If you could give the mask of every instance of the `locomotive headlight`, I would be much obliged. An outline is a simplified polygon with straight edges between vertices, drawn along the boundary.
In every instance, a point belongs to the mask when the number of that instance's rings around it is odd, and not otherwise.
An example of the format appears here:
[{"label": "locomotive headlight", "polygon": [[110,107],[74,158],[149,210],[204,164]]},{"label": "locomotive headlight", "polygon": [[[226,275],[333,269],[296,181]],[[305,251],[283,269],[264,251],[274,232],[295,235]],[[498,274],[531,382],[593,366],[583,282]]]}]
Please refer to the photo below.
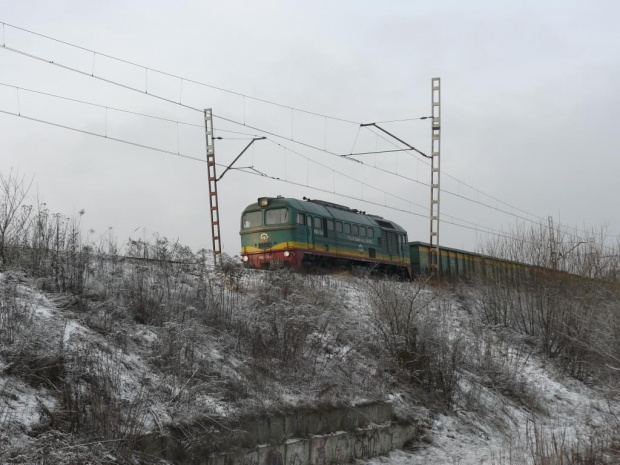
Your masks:
[{"label": "locomotive headlight", "polygon": [[264,207],[268,206],[269,204],[269,198],[265,197],[261,198],[258,198],[258,202],[259,206]]},{"label": "locomotive headlight", "polygon": [[290,256],[290,252],[288,251],[284,251],[283,255],[285,256],[283,257],[288,257]]},{"label": "locomotive headlight", "polygon": [[245,263],[246,262],[248,261],[248,256],[243,256],[242,259]]}]

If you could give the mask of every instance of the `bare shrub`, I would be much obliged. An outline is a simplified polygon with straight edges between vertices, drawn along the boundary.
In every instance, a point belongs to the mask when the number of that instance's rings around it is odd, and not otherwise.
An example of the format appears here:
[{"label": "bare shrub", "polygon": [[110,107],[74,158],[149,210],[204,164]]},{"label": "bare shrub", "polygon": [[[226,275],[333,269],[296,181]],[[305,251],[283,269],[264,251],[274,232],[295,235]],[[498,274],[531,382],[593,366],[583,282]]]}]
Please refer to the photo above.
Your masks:
[{"label": "bare shrub", "polygon": [[34,180],[26,181],[25,175],[20,177],[19,173],[11,171],[7,176],[0,174],[0,266],[4,267],[12,262],[19,253],[18,246],[20,246],[29,227],[32,211],[32,207],[24,204],[33,181]]},{"label": "bare shrub", "polygon": [[62,384],[60,409],[50,413],[52,422],[62,430],[78,433],[81,435],[117,441],[120,449],[130,451],[134,448],[138,439],[144,432],[144,418],[147,412],[147,398],[145,390],[133,385],[128,390],[132,393],[131,398],[123,397],[123,387],[126,382],[121,375],[122,360],[116,352],[107,353],[99,351],[91,345],[84,344],[65,354],[65,377]]},{"label": "bare shrub", "polygon": [[526,445],[533,465],[608,465],[615,464],[620,458],[620,451],[617,447],[617,438],[608,432],[600,432],[592,431],[584,436],[576,439],[568,437],[566,431],[549,431],[535,421],[530,421],[526,426]]},{"label": "bare shrub", "polygon": [[0,278],[0,348],[9,346],[17,341],[20,335],[27,331],[32,317],[32,304],[20,294],[17,281],[9,276],[4,276]]},{"label": "bare shrub", "polygon": [[[546,268],[517,268],[518,272],[499,270],[478,283],[481,299],[481,313],[484,321],[488,324],[514,330],[536,342],[541,350],[550,357],[558,359],[568,372],[582,380],[592,375],[612,379],[613,371],[609,366],[617,367],[620,350],[618,304],[620,297],[617,285],[609,281],[615,274],[612,263],[608,261],[602,266],[602,251],[606,246],[596,241],[574,245],[572,253],[563,242],[553,242],[546,228],[536,229],[517,231],[514,236],[507,236],[488,243],[482,250],[522,263],[533,263],[536,255],[540,265],[548,266],[553,265],[582,275],[571,274]],[[565,238],[566,231],[557,230],[553,237],[558,241]],[[580,246],[585,250],[596,251],[584,256]],[[558,256],[552,261],[550,249]]]},{"label": "bare shrub", "polygon": [[593,228],[586,232],[575,229],[571,229],[556,223],[552,229],[546,224],[541,223],[528,226],[522,223],[518,223],[505,235],[496,237],[479,243],[477,248],[480,253],[486,256],[565,272],[574,275],[590,278],[609,281],[617,281],[620,276],[620,241],[614,244],[607,243],[606,239],[609,235],[606,227]]},{"label": "bare shrub", "polygon": [[252,357],[253,375],[258,386],[269,378],[284,384],[302,387],[305,393],[316,389],[322,395],[326,395],[332,388],[341,384],[341,378],[346,377],[346,368],[334,374],[335,367],[344,365],[348,352],[337,352],[336,346],[349,340],[346,327],[347,323],[342,317],[342,303],[337,292],[322,277],[307,277],[283,269],[263,274],[254,287],[249,289],[246,301],[250,305],[243,311],[239,311],[231,322],[228,330],[235,337],[237,350]]},{"label": "bare shrub", "polygon": [[539,392],[535,387],[529,384],[523,370],[530,358],[532,349],[528,349],[526,345],[517,342],[509,343],[509,336],[501,333],[495,334],[478,327],[474,332],[467,362],[469,370],[481,385],[503,396],[510,398],[524,406],[531,412],[544,411]]},{"label": "bare shrub", "polygon": [[370,322],[383,347],[396,365],[405,371],[410,379],[431,393],[440,393],[444,401],[450,404],[456,394],[461,373],[466,357],[466,343],[459,335],[450,334],[450,324],[448,318],[449,302],[438,293],[430,290],[420,283],[413,284],[384,281],[367,282],[365,294],[370,304]]}]

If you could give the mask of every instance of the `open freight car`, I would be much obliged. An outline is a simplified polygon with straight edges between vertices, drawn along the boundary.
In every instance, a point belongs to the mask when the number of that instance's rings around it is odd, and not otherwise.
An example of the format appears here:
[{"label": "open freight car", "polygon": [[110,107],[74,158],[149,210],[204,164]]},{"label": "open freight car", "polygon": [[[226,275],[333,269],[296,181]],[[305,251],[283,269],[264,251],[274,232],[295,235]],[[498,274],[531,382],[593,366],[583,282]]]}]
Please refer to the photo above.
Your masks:
[{"label": "open freight car", "polygon": [[[453,248],[440,247],[440,275],[446,279],[464,278],[469,279],[476,277],[491,278],[500,274],[510,277],[517,277],[531,272],[534,267],[521,263],[503,260]],[[430,274],[430,244],[423,242],[409,242],[412,271],[414,276],[422,276]]]}]

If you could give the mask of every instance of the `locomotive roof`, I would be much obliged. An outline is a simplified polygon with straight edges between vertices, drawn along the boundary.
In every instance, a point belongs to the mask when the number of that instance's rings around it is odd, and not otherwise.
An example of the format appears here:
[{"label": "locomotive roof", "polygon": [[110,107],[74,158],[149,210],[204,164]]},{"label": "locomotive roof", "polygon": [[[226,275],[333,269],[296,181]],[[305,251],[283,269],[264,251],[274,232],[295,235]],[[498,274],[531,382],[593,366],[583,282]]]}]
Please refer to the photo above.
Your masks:
[{"label": "locomotive roof", "polygon": [[257,202],[247,206],[244,211],[250,211],[264,208],[291,207],[297,211],[316,215],[329,218],[331,217],[337,220],[364,225],[386,228],[386,223],[392,225],[394,230],[403,233],[407,232],[400,226],[392,221],[371,215],[365,214],[351,210],[344,210],[343,208],[333,207],[323,203],[317,203],[310,201],[305,201],[293,198],[270,198],[270,203],[269,207],[260,207]]}]

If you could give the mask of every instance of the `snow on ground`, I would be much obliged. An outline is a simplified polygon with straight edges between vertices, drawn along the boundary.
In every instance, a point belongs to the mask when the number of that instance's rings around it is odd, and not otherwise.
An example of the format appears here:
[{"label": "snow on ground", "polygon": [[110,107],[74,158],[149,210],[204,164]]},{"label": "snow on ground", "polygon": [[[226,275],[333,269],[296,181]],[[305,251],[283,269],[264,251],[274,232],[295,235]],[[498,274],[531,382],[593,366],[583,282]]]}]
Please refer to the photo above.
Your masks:
[{"label": "snow on ground", "polygon": [[[475,379],[468,377],[461,381],[461,388],[466,392],[474,393],[475,399],[451,412],[439,413],[427,412],[429,429],[428,435],[416,444],[412,450],[393,452],[386,457],[378,457],[367,462],[371,464],[415,465],[452,464],[522,464],[532,463],[532,458],[528,453],[537,431],[549,437],[553,436],[561,443],[587,445],[591,433],[605,431],[609,426],[609,400],[604,393],[562,373],[552,362],[531,352],[520,366],[520,375],[534,394],[540,410],[533,410],[520,404],[510,397],[475,383]],[[472,316],[470,311],[465,311],[453,297],[450,325],[453,330],[466,337],[472,337],[468,332]],[[620,405],[617,401],[610,404],[616,411]]]},{"label": "snow on ground", "polygon": [[[398,392],[385,392],[386,398],[416,414],[422,424],[428,427],[427,433],[412,450],[392,452],[389,456],[373,459],[368,463],[413,464],[465,464],[528,463],[523,453],[535,427],[571,442],[585,437],[594,429],[606,427],[607,400],[602,393],[561,373],[553,364],[535,353],[530,353],[520,364],[519,374],[536,397],[538,408],[527,407],[512,398],[478,382],[475,373],[466,373],[459,386],[465,394],[452,411],[432,411],[420,402]],[[49,347],[60,346],[67,353],[79,354],[86,346],[95,351],[104,367],[113,368],[121,387],[121,396],[130,402],[140,394],[140,386],[155,386],[158,394],[148,399],[149,406],[143,420],[145,428],[157,430],[172,419],[170,407],[183,393],[185,386],[173,383],[170,377],[153,369],[152,361],[144,358],[160,341],[155,329],[140,325],[135,325],[115,334],[104,334],[89,327],[83,317],[64,308],[62,296],[49,297],[24,283],[18,286],[19,298],[30,315],[33,334],[47,335],[40,343]],[[28,384],[18,377],[10,375],[10,368],[0,358],[0,447],[10,441],[28,440],[23,433],[37,423],[45,409],[52,410],[57,402],[49,390]],[[369,305],[364,289],[368,282],[345,276],[326,279],[324,284],[339,291],[350,325],[368,333]],[[465,309],[455,295],[448,293],[449,311],[443,317],[443,322],[452,334],[472,339],[472,319],[476,309]],[[234,416],[236,412],[229,403],[205,391],[192,394],[191,405],[220,416]],[[203,356],[231,379],[244,362],[212,345],[205,349]],[[252,273],[243,273],[240,277],[241,288],[256,288],[267,272],[259,271]],[[284,388],[280,394],[280,403],[294,406],[306,399],[306,395]],[[332,356],[344,358],[348,352],[357,348],[344,344],[335,348]],[[371,377],[379,362],[369,358],[364,368]],[[359,394],[351,403],[361,402],[363,395]],[[19,429],[20,434],[8,434]]]}]

